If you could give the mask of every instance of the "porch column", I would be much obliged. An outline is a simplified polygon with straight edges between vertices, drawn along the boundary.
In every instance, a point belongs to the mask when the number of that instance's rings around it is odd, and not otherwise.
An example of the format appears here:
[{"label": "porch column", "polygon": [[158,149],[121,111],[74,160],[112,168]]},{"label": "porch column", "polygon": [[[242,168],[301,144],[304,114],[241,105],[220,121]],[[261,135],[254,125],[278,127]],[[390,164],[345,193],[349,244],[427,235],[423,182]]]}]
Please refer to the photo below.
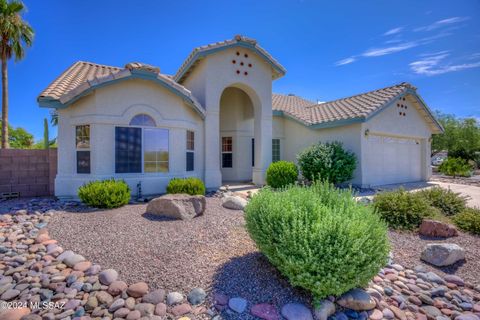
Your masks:
[{"label": "porch column", "polygon": [[265,185],[265,177],[266,171],[272,160],[272,114],[271,103],[268,111],[263,108],[259,112],[255,112],[254,128],[255,144],[255,166],[253,169],[253,176],[252,174],[253,183],[257,185]]},{"label": "porch column", "polygon": [[204,141],[205,149],[205,175],[204,179],[206,188],[210,190],[220,188],[222,179],[220,168],[220,158],[219,154],[220,142],[219,113],[219,107],[209,111],[207,107],[207,110],[204,124],[205,130],[205,143]]}]

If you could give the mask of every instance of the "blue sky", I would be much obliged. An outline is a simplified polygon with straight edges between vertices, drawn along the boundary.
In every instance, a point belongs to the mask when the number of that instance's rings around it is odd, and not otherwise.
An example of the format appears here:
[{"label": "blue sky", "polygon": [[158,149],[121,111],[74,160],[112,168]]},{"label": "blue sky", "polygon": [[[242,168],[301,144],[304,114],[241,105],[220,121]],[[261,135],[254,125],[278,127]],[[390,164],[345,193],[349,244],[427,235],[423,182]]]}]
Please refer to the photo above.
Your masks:
[{"label": "blue sky", "polygon": [[13,126],[22,126],[34,134],[38,140],[42,137],[44,117],[49,115],[48,110],[39,108],[36,102],[37,95],[66,68],[78,59],[122,67],[130,61],[140,61],[159,66],[163,73],[173,74],[194,47],[231,38],[238,33],[254,38],[288,70],[286,76],[274,82],[274,91],[280,93],[294,93],[312,100],[327,101],[383,87],[404,81],[411,82],[432,109],[464,117],[469,116],[480,118],[480,1],[314,1],[310,0],[294,1],[286,0],[218,1],[72,0],[28,0],[26,18],[36,31],[35,41],[22,62],[10,62],[10,121]]}]

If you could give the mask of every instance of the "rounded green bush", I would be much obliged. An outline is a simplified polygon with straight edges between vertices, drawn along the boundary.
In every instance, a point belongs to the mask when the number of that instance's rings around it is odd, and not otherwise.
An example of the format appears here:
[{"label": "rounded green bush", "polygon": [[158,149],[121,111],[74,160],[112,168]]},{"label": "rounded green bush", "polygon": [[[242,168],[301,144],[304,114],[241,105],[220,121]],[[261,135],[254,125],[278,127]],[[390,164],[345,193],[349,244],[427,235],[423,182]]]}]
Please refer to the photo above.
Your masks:
[{"label": "rounded green bush", "polygon": [[373,204],[376,213],[393,229],[404,229],[411,230],[417,228],[421,223],[424,218],[432,216],[435,212],[435,209],[431,207],[428,201],[420,193],[408,192],[403,189],[398,189],[400,190],[379,193],[374,197]]},{"label": "rounded green bush", "polygon": [[266,172],[266,181],[268,185],[274,188],[281,188],[296,183],[298,178],[298,171],[297,167],[293,162],[283,161],[276,161],[278,162],[271,163],[268,168]]},{"label": "rounded green bush", "polygon": [[177,194],[182,193],[180,194],[199,195],[204,195],[206,190],[203,181],[197,178],[191,177],[187,178],[174,178],[170,180],[167,189],[167,193],[172,194]]},{"label": "rounded green bush", "polygon": [[348,190],[339,190],[325,182],[314,182],[311,187],[301,186],[289,186],[279,191],[265,188],[252,198],[245,209],[246,228],[259,249],[268,259],[290,282],[294,286],[298,286],[310,291],[317,300],[332,295],[339,295],[353,288],[366,285],[387,262],[389,247],[386,226],[371,209],[356,202]]},{"label": "rounded green bush", "polygon": [[465,159],[449,157],[441,163],[438,169],[440,172],[446,175],[455,177],[458,176],[469,177],[472,173],[472,166]]},{"label": "rounded green bush", "polygon": [[78,191],[78,195],[82,202],[90,206],[100,208],[115,208],[120,207],[129,203],[131,196],[131,190],[125,181],[121,180],[109,179],[110,180],[95,181],[89,182],[80,187]]},{"label": "rounded green bush", "polygon": [[454,223],[461,229],[465,231],[469,232],[473,234],[480,235],[480,209],[476,208],[466,208],[465,210],[453,217]]},{"label": "rounded green bush", "polygon": [[456,214],[464,210],[466,206],[466,198],[459,193],[455,193],[449,189],[438,187],[434,187],[429,189],[423,190],[419,192],[430,204],[432,206],[440,210],[444,215],[451,216]]},{"label": "rounded green bush", "polygon": [[340,142],[331,142],[327,143],[320,143],[313,145],[299,153],[297,156],[298,163],[303,176],[307,179],[311,181],[319,179],[328,181],[335,184],[344,182],[353,178],[353,173],[356,167],[356,158],[353,153],[345,150]]}]

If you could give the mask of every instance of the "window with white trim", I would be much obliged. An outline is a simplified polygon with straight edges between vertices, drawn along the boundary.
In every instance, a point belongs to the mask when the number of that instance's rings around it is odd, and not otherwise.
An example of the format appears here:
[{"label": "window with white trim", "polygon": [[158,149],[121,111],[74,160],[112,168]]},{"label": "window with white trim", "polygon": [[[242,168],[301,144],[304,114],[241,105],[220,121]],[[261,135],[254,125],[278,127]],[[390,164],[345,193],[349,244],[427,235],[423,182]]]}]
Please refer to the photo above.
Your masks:
[{"label": "window with white trim", "polygon": [[76,149],[76,168],[78,174],[91,174],[90,143],[90,125],[80,125],[75,127]]},{"label": "window with white trim", "polygon": [[186,171],[194,171],[194,160],[195,140],[195,135],[194,131],[187,130],[186,133]]},{"label": "window with white trim", "polygon": [[225,168],[232,168],[233,166],[233,144],[232,137],[222,137],[222,167]]},{"label": "window with white trim", "polygon": [[141,114],[133,117],[130,123],[131,127],[115,127],[115,173],[164,173],[169,171],[169,129],[155,128],[155,121],[149,116],[145,114]]}]

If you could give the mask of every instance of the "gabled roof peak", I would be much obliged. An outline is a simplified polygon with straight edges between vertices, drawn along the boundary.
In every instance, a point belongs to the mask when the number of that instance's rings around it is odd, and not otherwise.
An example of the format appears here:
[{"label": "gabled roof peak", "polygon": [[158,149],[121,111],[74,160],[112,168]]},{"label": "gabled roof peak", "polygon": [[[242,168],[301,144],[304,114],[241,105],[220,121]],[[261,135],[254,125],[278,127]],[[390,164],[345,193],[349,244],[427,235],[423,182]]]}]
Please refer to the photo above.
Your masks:
[{"label": "gabled roof peak", "polygon": [[264,60],[272,66],[272,79],[278,78],[284,75],[286,72],[285,68],[268,53],[268,52],[258,45],[256,40],[242,35],[235,35],[233,39],[212,43],[194,48],[190,54],[181,66],[175,75],[174,80],[181,84],[185,80],[195,67],[200,60],[213,53],[236,46],[241,46],[249,49],[257,53]]}]

